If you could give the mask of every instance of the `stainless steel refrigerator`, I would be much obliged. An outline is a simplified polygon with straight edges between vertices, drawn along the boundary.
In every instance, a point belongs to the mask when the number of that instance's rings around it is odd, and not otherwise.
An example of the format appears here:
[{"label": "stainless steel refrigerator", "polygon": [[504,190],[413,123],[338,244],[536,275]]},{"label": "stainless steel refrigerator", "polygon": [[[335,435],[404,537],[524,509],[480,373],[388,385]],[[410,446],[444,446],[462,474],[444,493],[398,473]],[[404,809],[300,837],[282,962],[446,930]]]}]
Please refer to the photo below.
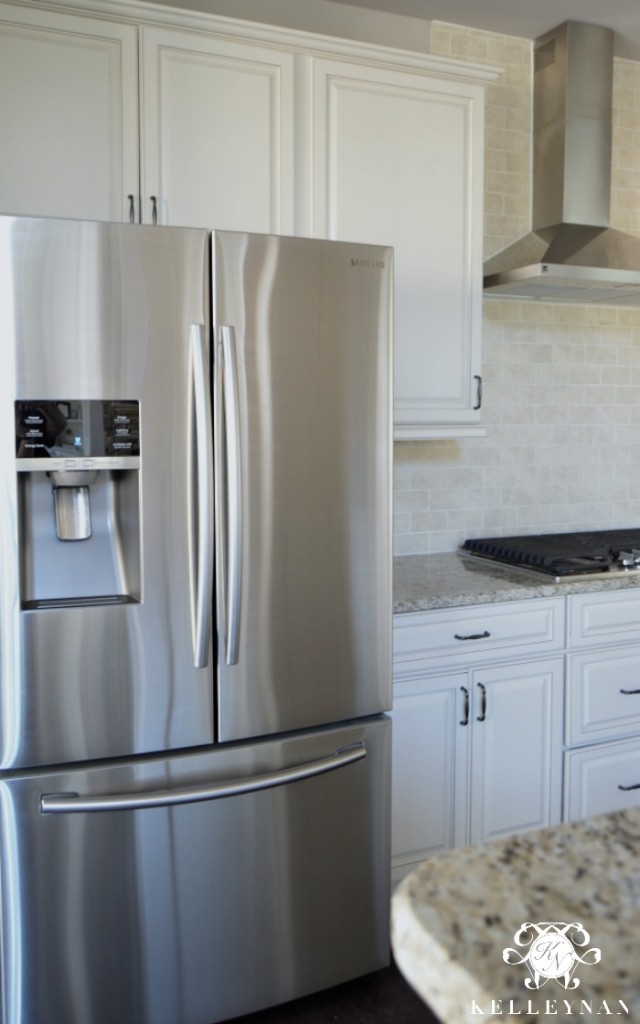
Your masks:
[{"label": "stainless steel refrigerator", "polygon": [[0,412],[3,442],[0,457],[0,971],[2,1024],[211,1024],[341,982],[388,963],[390,721],[391,573],[390,533],[392,252],[384,247],[213,231],[4,217],[0,219]]}]

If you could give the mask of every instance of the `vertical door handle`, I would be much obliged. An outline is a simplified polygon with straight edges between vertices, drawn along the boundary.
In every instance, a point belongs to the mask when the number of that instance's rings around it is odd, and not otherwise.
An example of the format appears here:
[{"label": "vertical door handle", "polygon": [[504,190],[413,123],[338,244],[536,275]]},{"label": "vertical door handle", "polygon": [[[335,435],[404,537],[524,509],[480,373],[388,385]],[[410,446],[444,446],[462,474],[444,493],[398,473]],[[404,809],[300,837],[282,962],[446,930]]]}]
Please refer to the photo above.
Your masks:
[{"label": "vertical door handle", "polygon": [[135,223],[135,199],[133,194],[128,194],[127,198],[129,203],[129,223]]},{"label": "vertical door handle", "polygon": [[154,194],[150,198],[152,210],[152,224],[157,226],[158,219],[157,198]]},{"label": "vertical door handle", "polygon": [[463,692],[464,696],[463,719],[458,723],[463,726],[468,726],[469,722],[469,691],[467,687],[461,685],[461,691]]},{"label": "vertical door handle", "polygon": [[216,495],[216,517],[219,525],[218,592],[224,636],[224,656],[227,665],[238,664],[239,652],[242,570],[242,505],[241,440],[238,373],[234,329],[230,326],[220,326],[216,363]]},{"label": "vertical door handle", "polygon": [[487,704],[487,699],[486,688],[484,684],[478,682],[478,686],[481,692],[481,702],[480,715],[477,716],[477,721],[483,722],[486,718]]},{"label": "vertical door handle", "polygon": [[474,375],[474,379],[476,382],[477,390],[476,392],[477,396],[476,405],[473,406],[474,411],[478,411],[482,407],[483,384],[481,375]]},{"label": "vertical door handle", "polygon": [[[209,389],[209,356],[205,326],[192,324],[190,336],[190,352],[192,372],[195,428],[195,473],[191,474],[192,488],[195,477],[197,495],[196,538],[191,537],[192,563],[195,567],[192,588],[193,655],[195,668],[207,667],[210,643],[211,608],[213,589],[213,446],[211,408]],[[191,442],[190,449],[192,454],[194,446]]]}]

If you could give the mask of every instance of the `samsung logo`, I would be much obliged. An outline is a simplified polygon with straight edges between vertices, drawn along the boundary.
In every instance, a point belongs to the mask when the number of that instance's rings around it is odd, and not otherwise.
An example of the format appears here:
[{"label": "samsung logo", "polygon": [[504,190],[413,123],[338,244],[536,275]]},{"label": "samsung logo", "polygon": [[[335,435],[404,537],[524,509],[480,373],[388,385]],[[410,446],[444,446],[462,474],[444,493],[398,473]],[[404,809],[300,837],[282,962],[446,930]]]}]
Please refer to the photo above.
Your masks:
[{"label": "samsung logo", "polygon": [[379,260],[356,258],[350,258],[350,265],[353,267],[376,269],[385,269],[385,260]]}]

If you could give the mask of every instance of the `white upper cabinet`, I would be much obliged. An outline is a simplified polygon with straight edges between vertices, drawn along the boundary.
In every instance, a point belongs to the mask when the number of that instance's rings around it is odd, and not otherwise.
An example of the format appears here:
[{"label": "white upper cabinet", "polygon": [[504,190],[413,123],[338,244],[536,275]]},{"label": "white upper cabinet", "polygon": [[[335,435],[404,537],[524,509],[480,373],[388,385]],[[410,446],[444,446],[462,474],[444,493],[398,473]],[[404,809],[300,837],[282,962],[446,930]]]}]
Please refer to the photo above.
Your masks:
[{"label": "white upper cabinet", "polygon": [[293,234],[294,186],[294,57],[291,53],[212,35],[145,26],[142,30],[142,221],[151,222],[155,205],[158,223],[271,233]]},{"label": "white upper cabinet", "polygon": [[409,439],[471,433],[477,431],[481,391],[481,287],[483,123],[484,90],[478,84],[452,81],[419,73],[338,60],[313,60],[313,150],[310,233],[325,237],[392,245],[395,251],[395,437]]},{"label": "white upper cabinet", "polygon": [[0,209],[2,213],[114,220],[129,219],[129,195],[137,197],[139,187],[138,132],[137,32],[136,27],[100,19],[0,4],[0,137],[2,141],[2,169],[0,175]]},{"label": "white upper cabinet", "polygon": [[169,8],[117,2],[118,21],[110,19],[110,0],[67,0],[67,11],[0,0],[0,136],[2,140],[0,212],[315,236],[394,246],[395,274],[395,437],[404,440],[480,433],[484,86],[497,75],[495,70],[449,59]]}]

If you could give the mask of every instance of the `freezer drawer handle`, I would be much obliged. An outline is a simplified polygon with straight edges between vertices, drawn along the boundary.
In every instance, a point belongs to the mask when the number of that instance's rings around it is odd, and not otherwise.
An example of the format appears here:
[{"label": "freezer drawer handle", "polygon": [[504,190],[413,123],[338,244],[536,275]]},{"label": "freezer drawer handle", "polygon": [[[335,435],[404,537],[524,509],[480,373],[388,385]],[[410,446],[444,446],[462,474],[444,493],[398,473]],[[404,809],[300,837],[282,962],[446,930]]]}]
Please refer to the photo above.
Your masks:
[{"label": "freezer drawer handle", "polygon": [[209,364],[207,338],[204,325],[192,325],[190,333],[195,422],[196,458],[195,476],[197,495],[197,537],[195,543],[190,531],[189,541],[191,550],[195,549],[197,562],[192,587],[193,658],[195,668],[206,668],[209,659],[211,610],[213,579],[213,482],[212,477],[213,455],[213,442],[208,378],[209,374]]},{"label": "freezer drawer handle", "polygon": [[367,756],[365,742],[360,742],[320,759],[261,775],[202,786],[195,786],[172,790],[159,790],[154,792],[130,794],[115,794],[83,797],[76,793],[63,793],[43,794],[40,799],[41,813],[69,813],[122,810],[133,810],[157,807],[163,807],[217,799],[251,793],[317,776],[359,761]]}]

